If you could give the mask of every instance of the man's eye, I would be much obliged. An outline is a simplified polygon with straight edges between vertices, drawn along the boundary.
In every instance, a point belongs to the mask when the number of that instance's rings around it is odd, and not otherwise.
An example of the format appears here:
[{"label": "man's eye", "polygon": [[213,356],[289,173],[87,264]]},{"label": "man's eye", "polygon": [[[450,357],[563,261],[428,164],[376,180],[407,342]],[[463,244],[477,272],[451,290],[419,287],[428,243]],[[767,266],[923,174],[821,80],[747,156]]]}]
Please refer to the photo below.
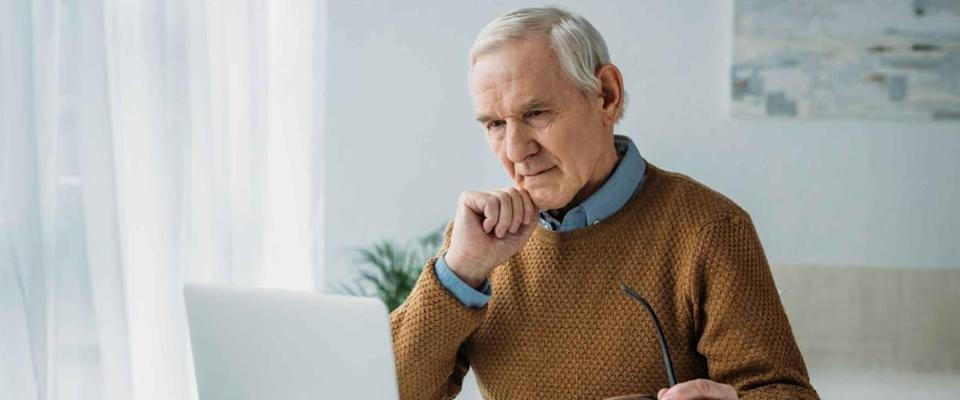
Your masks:
[{"label": "man's eye", "polygon": [[503,125],[504,125],[505,122],[501,120],[497,120],[495,121],[491,121],[486,124],[486,128],[488,129],[492,129],[497,128]]},{"label": "man's eye", "polygon": [[525,118],[531,118],[541,116],[546,114],[546,110],[533,110],[526,113],[525,114]]}]

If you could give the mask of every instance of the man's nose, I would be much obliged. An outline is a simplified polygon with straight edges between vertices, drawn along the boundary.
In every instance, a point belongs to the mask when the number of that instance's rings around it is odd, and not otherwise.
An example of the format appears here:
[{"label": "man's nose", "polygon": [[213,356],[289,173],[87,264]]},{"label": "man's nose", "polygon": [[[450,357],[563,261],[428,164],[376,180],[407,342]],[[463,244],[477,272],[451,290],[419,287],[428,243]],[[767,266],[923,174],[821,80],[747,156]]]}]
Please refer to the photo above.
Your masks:
[{"label": "man's nose", "polygon": [[538,146],[529,133],[523,123],[508,123],[506,127],[506,148],[508,159],[513,162],[521,162],[531,155],[535,154],[538,150]]}]

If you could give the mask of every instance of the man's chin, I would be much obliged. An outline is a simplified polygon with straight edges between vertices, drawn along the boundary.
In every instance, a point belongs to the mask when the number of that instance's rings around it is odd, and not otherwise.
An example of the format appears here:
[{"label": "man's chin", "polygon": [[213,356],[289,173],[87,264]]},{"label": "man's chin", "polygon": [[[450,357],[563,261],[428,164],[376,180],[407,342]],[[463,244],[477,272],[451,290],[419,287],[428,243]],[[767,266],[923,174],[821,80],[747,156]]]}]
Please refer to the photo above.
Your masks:
[{"label": "man's chin", "polygon": [[534,190],[529,192],[532,200],[535,206],[538,210],[553,210],[562,208],[570,201],[564,199],[558,198],[555,194],[543,193],[542,190]]}]

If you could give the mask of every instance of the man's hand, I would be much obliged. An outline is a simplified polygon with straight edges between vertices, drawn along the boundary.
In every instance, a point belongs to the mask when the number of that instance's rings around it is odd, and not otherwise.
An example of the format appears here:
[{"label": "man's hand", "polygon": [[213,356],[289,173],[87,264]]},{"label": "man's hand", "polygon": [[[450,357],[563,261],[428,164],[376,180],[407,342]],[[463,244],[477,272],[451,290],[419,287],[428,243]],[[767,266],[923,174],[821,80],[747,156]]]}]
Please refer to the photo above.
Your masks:
[{"label": "man's hand", "polygon": [[445,261],[454,273],[472,287],[479,287],[487,278],[493,268],[505,262],[522,248],[533,231],[538,212],[526,190],[518,188],[508,188],[489,192],[464,192],[460,196],[449,247],[445,256]]},{"label": "man's hand", "polygon": [[738,400],[738,395],[736,391],[732,386],[715,382],[707,379],[697,379],[678,384],[668,389],[661,389],[656,397],[660,400]]}]

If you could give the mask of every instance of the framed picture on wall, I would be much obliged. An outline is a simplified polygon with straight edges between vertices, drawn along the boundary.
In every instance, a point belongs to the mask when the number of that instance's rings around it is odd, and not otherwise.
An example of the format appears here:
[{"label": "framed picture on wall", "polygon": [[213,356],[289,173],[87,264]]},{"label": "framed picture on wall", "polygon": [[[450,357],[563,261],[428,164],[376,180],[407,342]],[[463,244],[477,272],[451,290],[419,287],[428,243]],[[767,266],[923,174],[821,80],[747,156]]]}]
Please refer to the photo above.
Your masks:
[{"label": "framed picture on wall", "polygon": [[730,72],[731,114],[741,117],[835,118],[876,118],[960,120],[960,1],[952,0],[812,0],[796,1],[736,0],[733,39],[733,60]]}]

